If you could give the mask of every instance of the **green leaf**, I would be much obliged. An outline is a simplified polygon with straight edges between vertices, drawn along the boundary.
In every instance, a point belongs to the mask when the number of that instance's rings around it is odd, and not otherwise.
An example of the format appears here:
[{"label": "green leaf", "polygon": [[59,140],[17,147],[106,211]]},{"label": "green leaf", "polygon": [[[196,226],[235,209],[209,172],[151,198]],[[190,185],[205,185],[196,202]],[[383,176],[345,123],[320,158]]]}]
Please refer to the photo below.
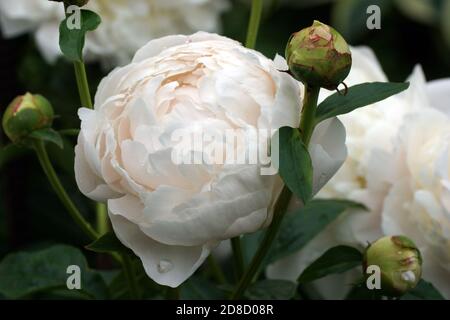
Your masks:
[{"label": "green leaf", "polygon": [[205,279],[198,276],[193,276],[181,286],[180,297],[184,300],[218,300],[225,299],[226,297],[225,291],[217,287],[212,283]]},{"label": "green leaf", "polygon": [[13,253],[5,257],[0,264],[0,293],[6,297],[12,299],[22,298],[52,290],[68,291],[66,284],[68,278],[71,274],[67,274],[67,268],[72,265],[79,266],[81,273],[81,288],[79,292],[84,294],[86,298],[91,298],[106,299],[108,296],[108,290],[102,278],[102,276],[88,267],[86,260],[81,251],[74,247],[63,245],[55,245],[45,249],[28,252],[23,252]]},{"label": "green leaf", "polygon": [[354,268],[362,264],[362,255],[360,251],[352,247],[341,245],[329,249],[320,257],[305,269],[298,279],[298,283],[302,284],[308,282],[324,277],[331,274],[341,273]]},{"label": "green leaf", "polygon": [[405,90],[409,87],[409,83],[389,83],[375,82],[373,83],[365,83],[356,85],[349,88],[347,94],[343,95],[336,93],[328,97],[318,106],[316,114],[316,122],[318,123],[329,118],[350,112],[358,108],[366,106],[380,101]]},{"label": "green leaf", "polygon": [[131,250],[123,245],[113,232],[108,232],[90,244],[84,247],[91,251],[102,253],[115,252],[131,253]]},{"label": "green leaf", "polygon": [[347,200],[336,200],[330,199],[326,200],[320,199],[310,201],[303,208],[291,213],[286,216],[283,222],[278,236],[268,256],[267,263],[270,263],[294,253],[302,248],[312,239],[341,214],[348,209],[366,209],[363,205]]},{"label": "green leaf", "polygon": [[301,139],[300,133],[297,129],[289,127],[282,127],[279,131],[280,161],[279,173],[285,183],[294,194],[305,203],[311,199],[312,195],[312,189],[313,173],[312,162],[308,151]]},{"label": "green leaf", "polygon": [[430,283],[422,279],[421,279],[415,288],[401,297],[401,300],[445,300],[445,299],[439,291]]},{"label": "green leaf", "polygon": [[294,297],[296,290],[296,284],[293,282],[285,280],[261,280],[250,286],[246,292],[246,297],[253,300],[288,300]]},{"label": "green leaf", "polygon": [[73,17],[69,16],[61,22],[59,30],[60,34],[59,41],[60,48],[62,52],[69,60],[74,61],[82,61],[83,57],[82,52],[84,47],[85,41],[86,32],[95,30],[100,24],[101,20],[100,16],[93,12],[89,10],[80,10],[80,28],[69,29],[73,23]]},{"label": "green leaf", "polygon": [[63,140],[60,134],[56,131],[50,128],[45,128],[47,129],[42,129],[33,131],[29,136],[31,138],[37,139],[49,142],[56,144],[59,148],[63,149],[63,144],[64,146]]}]

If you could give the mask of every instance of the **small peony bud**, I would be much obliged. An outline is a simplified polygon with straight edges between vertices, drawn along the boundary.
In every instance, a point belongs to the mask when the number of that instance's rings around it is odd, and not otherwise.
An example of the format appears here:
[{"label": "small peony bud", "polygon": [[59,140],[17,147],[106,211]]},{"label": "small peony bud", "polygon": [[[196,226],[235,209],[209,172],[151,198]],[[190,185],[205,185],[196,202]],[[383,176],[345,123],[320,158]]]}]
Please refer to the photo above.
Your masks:
[{"label": "small peony bud", "polygon": [[352,62],[351,52],[344,38],[334,29],[329,26],[318,21],[314,21],[313,25],[298,32],[293,34],[289,40],[286,49],[286,58],[290,71],[294,78],[308,85],[325,88],[329,90],[334,90],[348,75],[350,71]]},{"label": "small peony bud", "polygon": [[33,95],[27,92],[25,95],[16,97],[7,108],[3,116],[2,123],[5,134],[14,142],[18,142],[32,132],[36,130],[47,128],[51,126],[54,117],[54,113],[51,104],[47,99],[40,95]]},{"label": "small peony bud", "polygon": [[422,260],[420,252],[412,241],[408,238],[404,236],[388,236],[380,239],[371,244],[365,251],[363,266],[365,272],[368,266],[375,265],[379,267],[381,272],[381,291],[384,295],[391,296],[400,296],[412,289],[417,285],[421,277],[422,266]]},{"label": "small peony bud", "polygon": [[67,5],[75,5],[79,7],[81,7],[85,5],[90,1],[88,0],[51,0],[49,1],[58,2],[63,2]]}]

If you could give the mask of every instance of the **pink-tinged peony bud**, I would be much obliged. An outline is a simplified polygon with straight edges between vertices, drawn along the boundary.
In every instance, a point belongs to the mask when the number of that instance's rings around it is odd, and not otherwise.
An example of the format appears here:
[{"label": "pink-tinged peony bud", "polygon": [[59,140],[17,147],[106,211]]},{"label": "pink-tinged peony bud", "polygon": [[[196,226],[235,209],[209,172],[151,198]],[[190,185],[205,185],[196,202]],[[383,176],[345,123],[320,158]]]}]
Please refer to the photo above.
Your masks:
[{"label": "pink-tinged peony bud", "polygon": [[54,117],[53,109],[49,101],[41,95],[33,95],[27,92],[25,95],[16,97],[7,108],[3,116],[2,125],[5,133],[13,142],[17,142],[29,135],[33,131],[50,127]]},{"label": "pink-tinged peony bud", "polygon": [[313,25],[298,32],[293,34],[289,40],[285,53],[291,74],[298,80],[304,83],[312,86],[321,87],[331,90],[336,89],[341,82],[347,77],[351,69],[352,59],[350,50],[348,45],[342,36],[334,29],[329,26],[318,21],[314,21]]},{"label": "pink-tinged peony bud", "polygon": [[422,267],[422,260],[420,252],[412,241],[408,238],[404,236],[388,236],[380,239],[371,244],[366,250],[363,263],[364,271],[370,266],[376,265],[380,268],[381,274],[381,292],[387,296],[400,296],[412,289],[417,285],[421,277]]}]

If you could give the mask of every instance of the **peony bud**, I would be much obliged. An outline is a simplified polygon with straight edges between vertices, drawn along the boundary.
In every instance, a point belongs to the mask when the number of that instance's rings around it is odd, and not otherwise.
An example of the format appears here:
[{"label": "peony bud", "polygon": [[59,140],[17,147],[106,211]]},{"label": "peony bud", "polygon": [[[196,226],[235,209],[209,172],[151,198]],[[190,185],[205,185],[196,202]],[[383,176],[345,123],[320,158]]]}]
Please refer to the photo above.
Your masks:
[{"label": "peony bud", "polygon": [[49,1],[58,2],[63,2],[67,5],[75,5],[79,7],[81,7],[85,5],[90,1],[88,0],[51,0]]},{"label": "peony bud", "polygon": [[381,291],[384,295],[391,296],[400,296],[412,289],[417,285],[421,277],[421,270],[422,260],[420,252],[412,241],[408,238],[404,236],[388,236],[380,239],[371,244],[365,251],[363,266],[365,272],[369,266],[375,265],[379,267],[381,272]]},{"label": "peony bud", "polygon": [[341,82],[347,77],[350,71],[352,62],[351,52],[344,38],[334,29],[329,26],[318,21],[314,21],[313,25],[298,32],[293,34],[289,40],[286,49],[286,58],[290,71],[294,78],[304,83],[312,86],[321,87],[331,90],[336,89]]},{"label": "peony bud", "polygon": [[25,95],[16,97],[7,108],[3,116],[2,123],[5,134],[14,142],[18,142],[33,131],[50,127],[52,123],[54,115],[52,107],[49,101],[41,95],[33,95],[27,92]]}]

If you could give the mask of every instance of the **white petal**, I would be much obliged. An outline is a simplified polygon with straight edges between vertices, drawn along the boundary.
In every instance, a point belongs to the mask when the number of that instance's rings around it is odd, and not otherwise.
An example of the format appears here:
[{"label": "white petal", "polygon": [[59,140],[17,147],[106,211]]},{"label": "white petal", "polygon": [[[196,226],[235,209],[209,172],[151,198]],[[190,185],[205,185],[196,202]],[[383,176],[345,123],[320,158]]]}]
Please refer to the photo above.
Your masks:
[{"label": "white petal", "polygon": [[336,117],[322,122],[316,128],[312,136],[309,150],[310,152],[313,165],[313,194],[316,194],[331,178],[343,164],[347,156],[347,149],[345,145],[345,129],[341,122]]},{"label": "white petal", "polygon": [[59,29],[57,23],[50,22],[50,23],[43,24],[40,26],[35,34],[36,43],[41,53],[46,61],[50,63],[54,63],[61,55],[61,51],[59,45]]},{"label": "white petal", "polygon": [[[114,231],[121,242],[132,250],[141,260],[148,276],[159,284],[174,287],[178,286],[190,277],[209,255],[211,246],[207,245],[197,246],[172,246],[162,244],[150,238],[140,231],[139,227],[125,218],[124,217],[126,211],[142,210],[143,206],[139,203],[139,199],[126,196],[122,198],[108,201],[109,214]],[[133,215],[139,215],[139,213],[133,213]]]},{"label": "white petal", "polygon": [[[211,187],[211,191],[200,193],[167,213],[159,219],[152,220],[149,225],[142,228],[145,233],[160,242],[176,245],[198,245],[213,240],[217,241],[233,237],[241,233],[253,232],[261,228],[265,221],[270,203],[271,191],[270,187],[271,176],[260,176],[258,166],[248,166],[221,178],[216,184]],[[242,219],[239,224],[233,225],[238,219]],[[259,222],[256,225],[248,221]]]},{"label": "white petal", "polygon": [[450,78],[435,80],[427,83],[427,91],[428,97],[433,107],[438,109],[446,114],[450,117]]},{"label": "white petal", "polygon": [[121,195],[112,190],[91,168],[87,162],[83,147],[80,143],[75,148],[75,176],[77,184],[81,192],[88,197],[96,201],[104,202],[112,198],[116,198]]},{"label": "white petal", "polygon": [[287,71],[289,68],[286,61],[281,55],[277,54],[276,54],[274,59],[274,63],[276,68],[281,71]]},{"label": "white petal", "polygon": [[298,127],[300,119],[300,108],[301,104],[300,91],[300,83],[298,82],[286,73],[278,72],[276,80],[277,89],[274,104],[270,111],[271,127],[273,129],[277,129],[283,127],[283,126]]},{"label": "white petal", "polygon": [[179,35],[172,35],[153,40],[137,51],[132,61],[133,63],[140,62],[146,59],[150,58],[159,54],[163,51],[167,49],[175,46],[184,44],[192,42],[197,42],[210,40],[214,40],[225,41],[231,43],[238,43],[227,38],[214,34],[203,32],[198,32],[194,34],[189,36]]}]

